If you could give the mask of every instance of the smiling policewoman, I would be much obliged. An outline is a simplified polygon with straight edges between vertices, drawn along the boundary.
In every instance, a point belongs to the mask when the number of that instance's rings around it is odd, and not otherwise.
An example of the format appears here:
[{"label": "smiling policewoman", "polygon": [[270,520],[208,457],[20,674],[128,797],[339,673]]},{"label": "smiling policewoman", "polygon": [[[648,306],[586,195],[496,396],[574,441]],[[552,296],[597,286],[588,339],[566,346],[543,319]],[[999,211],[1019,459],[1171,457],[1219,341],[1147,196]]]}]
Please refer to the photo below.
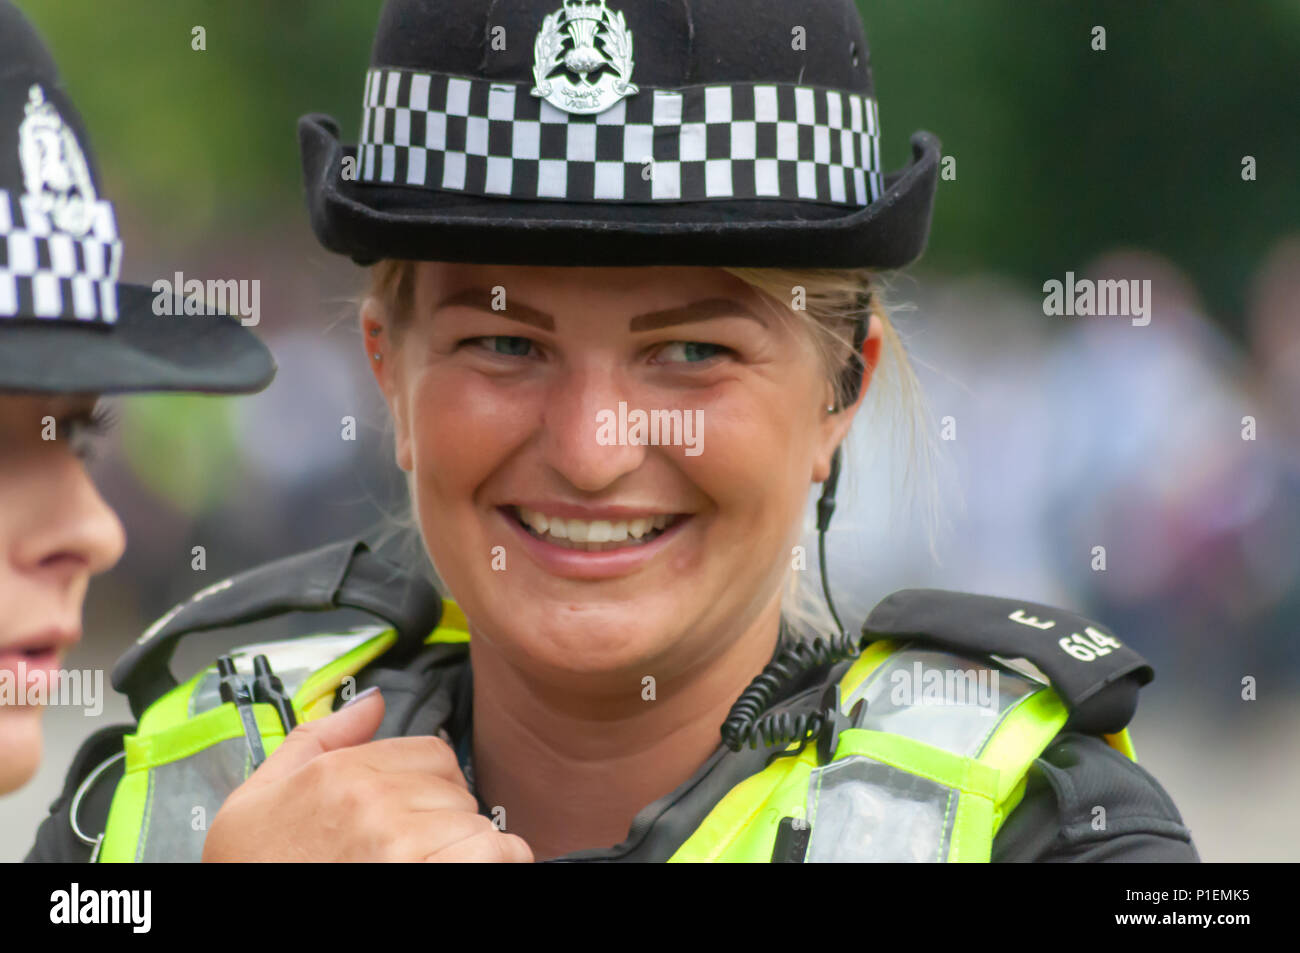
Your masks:
[{"label": "smiling policewoman", "polygon": [[[694,861],[934,861],[1197,860],[1188,831],[1167,794],[1136,762],[1126,728],[1152,669],[1103,624],[1027,600],[922,589],[898,591],[875,606],[860,633],[841,632],[833,604],[811,613],[790,595],[809,491],[817,489],[819,542],[832,519],[842,443],[854,424],[881,362],[907,383],[906,358],[876,292],[877,274],[915,261],[927,238],[940,150],[933,135],[914,134],[911,165],[886,176],[879,166],[880,122],[863,28],[852,0],[611,0],[607,2],[388,0],[374,42],[358,146],[345,146],[332,119],[312,114],[299,127],[312,227],[326,248],[373,268],[360,319],[366,361],[391,412],[397,460],[439,589],[354,539],[248,571],[173,609],[120,660],[113,676],[139,720],[82,752],[68,792],[122,751],[85,792],[80,828],[105,832],[97,860]],[[375,614],[378,626],[247,647],[178,684],[167,663],[181,637],[286,613],[342,607]],[[42,826],[34,858],[87,859],[64,802]]]}]

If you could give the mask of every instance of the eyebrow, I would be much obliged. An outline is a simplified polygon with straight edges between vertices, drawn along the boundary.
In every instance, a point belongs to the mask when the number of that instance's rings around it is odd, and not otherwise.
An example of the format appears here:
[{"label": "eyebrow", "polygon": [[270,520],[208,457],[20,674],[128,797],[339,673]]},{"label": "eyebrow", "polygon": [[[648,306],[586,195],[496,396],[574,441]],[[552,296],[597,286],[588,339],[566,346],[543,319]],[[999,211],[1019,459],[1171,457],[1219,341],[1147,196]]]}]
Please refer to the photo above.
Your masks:
[{"label": "eyebrow", "polygon": [[[744,305],[734,300],[725,298],[710,298],[684,306],[642,314],[631,319],[629,327],[632,332],[645,332],[681,324],[708,320],[723,317],[744,317],[765,325],[765,322]],[[554,317],[517,301],[501,311],[492,307],[492,294],[485,288],[470,288],[454,294],[438,304],[435,310],[458,306],[485,311],[551,331],[555,329]]]}]

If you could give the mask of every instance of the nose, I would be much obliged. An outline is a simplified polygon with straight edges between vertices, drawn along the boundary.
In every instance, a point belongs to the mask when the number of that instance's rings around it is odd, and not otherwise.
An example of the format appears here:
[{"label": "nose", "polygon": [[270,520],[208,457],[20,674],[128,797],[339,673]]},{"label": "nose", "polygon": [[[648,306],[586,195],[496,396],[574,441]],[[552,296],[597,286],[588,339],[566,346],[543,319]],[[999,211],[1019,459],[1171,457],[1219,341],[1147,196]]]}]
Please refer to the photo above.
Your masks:
[{"label": "nose", "polygon": [[110,568],[121,558],[125,545],[125,533],[121,522],[96,489],[80,459],[69,452],[47,453],[38,467],[30,471],[20,500],[6,501],[6,505],[21,506],[25,515],[18,533],[12,555],[17,568],[29,576],[40,576],[62,587],[70,587]]},{"label": "nose", "polygon": [[543,413],[545,460],[576,489],[590,493],[596,493],[609,487],[624,475],[636,470],[645,458],[646,446],[620,441],[620,400],[628,404],[629,413],[632,408],[625,388],[620,387],[617,370],[606,365],[571,369],[548,390]]}]

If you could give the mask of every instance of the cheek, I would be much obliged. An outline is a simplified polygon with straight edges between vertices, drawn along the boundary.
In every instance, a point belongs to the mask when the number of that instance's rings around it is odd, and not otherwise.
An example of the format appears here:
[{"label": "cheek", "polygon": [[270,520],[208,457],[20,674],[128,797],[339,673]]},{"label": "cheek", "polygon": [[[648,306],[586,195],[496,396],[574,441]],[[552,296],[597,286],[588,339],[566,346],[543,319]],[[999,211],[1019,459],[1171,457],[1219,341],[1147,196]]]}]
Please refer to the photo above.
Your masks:
[{"label": "cheek", "polygon": [[710,468],[722,494],[732,500],[750,499],[755,509],[770,506],[776,499],[797,495],[802,499],[808,488],[812,463],[814,430],[811,422],[795,415],[788,406],[759,403],[737,408],[720,406],[705,414],[705,449],[697,459]]},{"label": "cheek", "polygon": [[419,511],[430,516],[422,519],[431,549],[436,546],[436,536],[445,530],[463,533],[466,527],[455,525],[471,516],[476,491],[513,455],[535,425],[536,403],[503,388],[491,387],[480,376],[445,368],[430,368],[414,379],[408,409],[411,416],[408,427]]},{"label": "cheek", "polygon": [[419,373],[414,379],[409,406],[413,456],[418,466],[437,469],[452,468],[462,465],[493,465],[494,450],[511,442],[523,422],[519,413],[521,401],[515,400],[506,389],[488,387],[480,376],[453,369],[434,367]]},{"label": "cheek", "polygon": [[810,488],[814,430],[810,422],[796,416],[790,407],[776,402],[746,403],[743,407],[722,402],[704,409],[703,452],[697,457],[681,457],[682,472],[714,502],[717,516],[709,552],[727,554],[723,562],[758,564],[757,554],[775,554],[782,566],[786,563],[790,545],[801,536],[801,520]]}]

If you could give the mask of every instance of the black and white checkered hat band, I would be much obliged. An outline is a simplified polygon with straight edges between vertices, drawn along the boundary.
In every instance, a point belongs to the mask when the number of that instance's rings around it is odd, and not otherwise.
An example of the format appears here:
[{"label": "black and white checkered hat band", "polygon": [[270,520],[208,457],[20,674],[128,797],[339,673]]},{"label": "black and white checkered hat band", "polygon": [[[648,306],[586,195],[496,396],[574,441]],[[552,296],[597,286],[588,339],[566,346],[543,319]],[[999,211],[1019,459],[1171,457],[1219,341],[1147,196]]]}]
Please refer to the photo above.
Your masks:
[{"label": "black and white checkered hat band", "polygon": [[117,280],[120,268],[121,248],[111,202],[97,199],[89,208],[90,224],[84,236],[75,236],[57,228],[37,196],[0,190],[0,319],[19,317],[105,323],[117,321]]},{"label": "black and white checkered hat band", "polygon": [[841,91],[784,84],[741,84],[641,90],[597,115],[569,115],[530,93],[531,86],[435,73],[378,68],[368,73],[357,174],[358,181],[526,199],[629,202],[774,199],[865,206],[883,194],[877,105],[874,99]]}]

